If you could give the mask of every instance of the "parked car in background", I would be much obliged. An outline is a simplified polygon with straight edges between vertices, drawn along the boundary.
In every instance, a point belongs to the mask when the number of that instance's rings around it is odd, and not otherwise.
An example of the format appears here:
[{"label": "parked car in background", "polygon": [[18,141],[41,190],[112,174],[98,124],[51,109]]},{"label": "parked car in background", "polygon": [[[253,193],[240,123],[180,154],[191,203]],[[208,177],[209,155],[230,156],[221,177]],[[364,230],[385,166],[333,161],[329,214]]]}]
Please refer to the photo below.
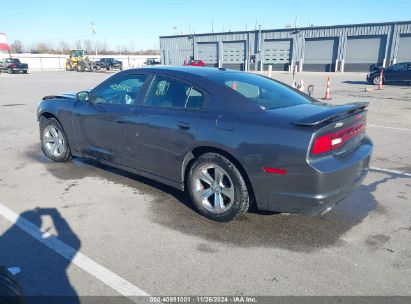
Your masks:
[{"label": "parked car in background", "polygon": [[184,62],[183,66],[192,66],[205,67],[205,65],[204,61],[200,60],[191,60]]},{"label": "parked car in background", "polygon": [[28,64],[22,63],[21,63],[19,59],[15,58],[5,58],[0,61],[0,71],[6,71],[10,74],[16,73],[20,72],[26,74],[28,70]]},{"label": "parked car in background", "polygon": [[216,221],[228,221],[237,218],[247,211],[253,203],[260,210],[290,213],[323,213],[328,211],[360,185],[367,173],[373,145],[365,132],[367,103],[356,103],[341,105],[333,105],[322,103],[277,81],[255,74],[211,68],[167,67],[153,67],[142,69],[130,69],[114,75],[90,91],[44,97],[38,107],[41,147],[46,156],[56,162],[67,162],[72,156],[88,158],[153,179],[178,189],[186,191],[196,209],[205,216]]},{"label": "parked car in background", "polygon": [[113,58],[101,58],[100,60],[96,62],[96,66],[97,66],[102,69],[110,70],[117,69],[121,70],[123,69],[123,65],[122,62]]},{"label": "parked car in background", "polygon": [[161,63],[159,59],[155,58],[148,58],[144,63],[144,65],[149,66],[160,65]]},{"label": "parked car in background", "polygon": [[[384,84],[393,83],[411,83],[411,62],[401,62],[403,63],[398,63],[384,69],[383,74],[383,80],[382,78]],[[376,85],[379,83],[381,72],[381,68],[376,67],[374,70],[367,74],[367,81]]]}]

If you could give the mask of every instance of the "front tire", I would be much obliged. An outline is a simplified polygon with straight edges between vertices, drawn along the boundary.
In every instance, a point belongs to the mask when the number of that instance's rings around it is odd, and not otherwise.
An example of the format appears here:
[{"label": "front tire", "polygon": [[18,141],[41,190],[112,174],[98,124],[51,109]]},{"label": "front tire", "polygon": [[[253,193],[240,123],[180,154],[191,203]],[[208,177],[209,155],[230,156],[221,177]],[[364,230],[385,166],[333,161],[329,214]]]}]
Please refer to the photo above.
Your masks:
[{"label": "front tire", "polygon": [[71,63],[67,62],[66,65],[66,71],[73,71],[73,67],[72,67]]},{"label": "front tire", "polygon": [[56,162],[66,162],[72,158],[70,147],[69,147],[66,136],[62,127],[56,119],[52,118],[48,119],[43,117],[40,122],[41,145],[43,153],[50,159]]},{"label": "front tire", "polygon": [[212,220],[222,222],[226,222],[237,218],[249,210],[250,200],[247,187],[243,178],[240,172],[232,162],[220,154],[212,153],[206,153],[197,158],[189,169],[187,180],[188,193],[192,202],[199,213]]}]

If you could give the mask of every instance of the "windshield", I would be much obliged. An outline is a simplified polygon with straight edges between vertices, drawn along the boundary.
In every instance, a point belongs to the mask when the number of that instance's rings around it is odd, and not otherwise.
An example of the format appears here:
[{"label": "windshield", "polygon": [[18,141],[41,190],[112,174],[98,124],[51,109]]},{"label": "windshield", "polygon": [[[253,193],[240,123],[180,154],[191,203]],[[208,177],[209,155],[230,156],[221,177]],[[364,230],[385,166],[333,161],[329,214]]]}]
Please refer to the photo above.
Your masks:
[{"label": "windshield", "polygon": [[71,56],[74,57],[79,57],[87,55],[87,52],[83,50],[75,50],[71,51]]},{"label": "windshield", "polygon": [[221,73],[221,74],[213,78],[217,82],[226,86],[237,92],[248,99],[249,101],[258,105],[261,109],[266,110],[292,106],[302,104],[310,103],[309,99],[305,97],[285,86],[275,81],[258,75],[245,73]]},{"label": "windshield", "polygon": [[20,63],[19,59],[8,59],[7,62],[16,64]]}]

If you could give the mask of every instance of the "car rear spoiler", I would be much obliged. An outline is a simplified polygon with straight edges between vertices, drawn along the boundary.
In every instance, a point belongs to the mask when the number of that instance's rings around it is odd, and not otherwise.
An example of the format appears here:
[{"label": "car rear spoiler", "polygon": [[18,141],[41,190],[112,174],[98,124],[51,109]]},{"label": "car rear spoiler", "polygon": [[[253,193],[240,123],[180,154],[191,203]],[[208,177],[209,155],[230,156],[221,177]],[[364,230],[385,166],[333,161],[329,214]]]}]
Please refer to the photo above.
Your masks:
[{"label": "car rear spoiler", "polygon": [[351,103],[343,105],[333,107],[320,113],[310,116],[292,123],[295,125],[302,126],[317,126],[327,122],[334,122],[359,113],[364,112],[369,103],[367,102],[358,102],[356,103]]}]

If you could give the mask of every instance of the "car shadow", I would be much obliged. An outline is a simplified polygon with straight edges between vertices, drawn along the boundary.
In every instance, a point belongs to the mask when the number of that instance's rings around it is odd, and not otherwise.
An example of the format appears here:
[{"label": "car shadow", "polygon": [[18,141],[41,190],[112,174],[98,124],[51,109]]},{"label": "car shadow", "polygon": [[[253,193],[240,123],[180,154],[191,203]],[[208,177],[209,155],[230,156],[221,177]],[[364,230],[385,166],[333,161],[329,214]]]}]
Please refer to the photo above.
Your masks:
[{"label": "car shadow", "polygon": [[334,207],[332,211],[322,216],[288,215],[266,212],[252,211],[244,215],[237,220],[226,223],[219,223],[206,219],[195,211],[185,193],[167,186],[131,173],[126,172],[83,159],[78,159],[68,163],[52,163],[42,154],[38,146],[36,151],[32,150],[29,154],[33,158],[45,163],[47,170],[58,179],[70,180],[93,176],[126,186],[132,187],[137,194],[148,194],[153,198],[150,204],[150,221],[176,231],[208,241],[239,247],[274,247],[294,251],[312,252],[323,248],[342,244],[341,236],[360,223],[372,212],[379,214],[387,214],[385,208],[380,205],[373,194],[377,187],[393,179],[402,178],[395,174],[387,174],[387,177],[376,180],[368,184],[361,185],[354,193]]},{"label": "car shadow", "polygon": [[[37,208],[33,210],[28,210],[20,214],[15,224],[12,226],[0,236],[0,265],[10,268],[18,269],[15,277],[23,291],[25,299],[25,303],[71,303],[75,304],[80,302],[75,289],[71,284],[67,274],[67,270],[72,260],[81,246],[81,241],[70,227],[68,223],[62,215],[54,208]],[[52,242],[54,237],[49,235],[45,234],[49,229],[53,228],[58,239],[68,245],[73,249],[72,255],[70,259],[65,258],[53,251],[21,229],[22,226],[44,239],[44,242]],[[46,218],[50,219],[46,222],[52,225],[45,230],[39,230]],[[54,302],[53,298],[59,301]]]},{"label": "car shadow", "polygon": [[[343,81],[342,83],[357,85],[366,85],[373,86],[377,87],[374,84],[366,81]],[[389,83],[384,83],[384,86],[407,86],[411,85],[409,83],[399,82],[391,82]]]},{"label": "car shadow", "polygon": [[350,84],[361,85],[371,85],[369,86],[373,85],[373,84],[366,81],[343,81],[342,83]]}]

